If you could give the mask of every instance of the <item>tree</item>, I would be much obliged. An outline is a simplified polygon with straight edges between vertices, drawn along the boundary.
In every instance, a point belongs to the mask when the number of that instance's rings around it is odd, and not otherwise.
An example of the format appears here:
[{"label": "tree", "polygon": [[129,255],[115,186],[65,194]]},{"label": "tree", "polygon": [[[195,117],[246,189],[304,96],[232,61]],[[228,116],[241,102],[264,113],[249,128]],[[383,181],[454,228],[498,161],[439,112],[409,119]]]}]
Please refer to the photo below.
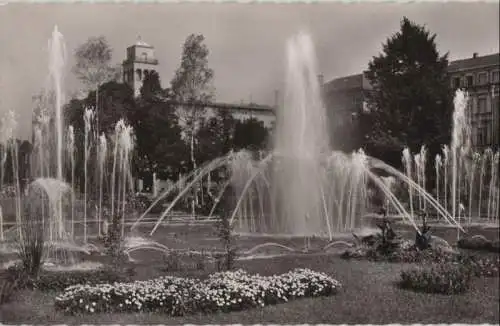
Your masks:
[{"label": "tree", "polygon": [[237,150],[243,149],[256,150],[261,150],[265,149],[270,135],[269,130],[265,127],[263,122],[255,118],[250,118],[243,121],[237,121],[235,126],[234,137],[234,148]]},{"label": "tree", "polygon": [[365,130],[365,146],[369,153],[382,158],[397,167],[401,165],[401,151],[407,145],[413,152],[425,143],[428,147],[432,156],[439,151],[441,145],[449,142],[451,130],[451,122],[453,94],[447,79],[447,54],[440,56],[436,48],[435,35],[404,17],[401,23],[400,31],[389,38],[383,46],[383,53],[373,58],[369,64],[367,76],[373,87],[368,97],[368,107],[370,112],[361,116],[361,123]]},{"label": "tree", "polygon": [[180,66],[177,70],[171,84],[171,90],[175,100],[185,103],[179,110],[180,121],[183,126],[183,133],[190,145],[192,169],[195,169],[197,165],[195,155],[195,139],[201,121],[205,115],[205,108],[200,104],[208,102],[213,99],[213,90],[212,83],[214,72],[208,66],[208,57],[209,51],[206,45],[203,43],[204,39],[203,35],[190,34],[183,45],[183,52]]},{"label": "tree", "polygon": [[156,71],[146,75],[140,91],[141,96],[138,101],[135,113],[131,119],[137,136],[137,145],[138,164],[136,167],[139,173],[150,172],[152,171],[157,172],[159,177],[163,179],[168,178],[172,179],[179,173],[182,168],[182,162],[188,158],[181,158],[186,155],[185,145],[181,138],[181,129],[178,123],[178,118],[175,112],[175,107],[169,103],[170,91],[162,89],[160,79]]},{"label": "tree", "polygon": [[140,91],[140,95],[141,99],[146,101],[152,99],[156,97],[161,97],[166,96],[166,92],[162,89],[161,84],[160,77],[156,71],[152,71],[150,72],[146,71]]},{"label": "tree", "polygon": [[227,154],[230,150],[234,148],[233,143],[234,134],[236,123],[236,121],[228,110],[218,110],[214,116],[204,122],[200,128],[198,135],[199,137],[199,145],[196,152],[199,162],[206,162]]},{"label": "tree", "polygon": [[[114,133],[115,125],[120,119],[124,119],[130,123],[135,109],[135,103],[133,91],[127,84],[118,83],[113,81],[109,81],[101,85],[98,91],[102,99],[101,104],[101,108],[97,113],[96,120],[100,120],[100,132],[108,135],[108,137]],[[86,98],[82,99],[73,99],[65,106],[65,125],[74,127],[75,147],[75,160],[77,173],[76,177],[80,184],[83,184],[84,176],[83,177],[84,145],[84,113],[87,108],[95,108],[97,90],[90,92]],[[91,143],[92,147],[90,155],[97,156],[97,133],[91,132],[91,137],[94,137]],[[93,177],[96,181],[98,177],[98,169],[94,168],[95,174]],[[96,164],[96,159],[89,159],[90,164]],[[93,184],[99,185],[95,181]]]},{"label": "tree", "polygon": [[[175,100],[186,103],[179,108],[180,121],[185,139],[189,142],[191,169],[197,169],[197,163],[195,153],[196,139],[198,130],[205,115],[205,108],[203,104],[213,100],[213,90],[212,83],[214,72],[208,66],[208,57],[209,51],[206,45],[203,43],[204,39],[203,35],[190,34],[183,45],[182,57],[180,66],[177,70],[171,84],[171,89]],[[193,187],[192,214],[195,215],[195,208],[198,203],[198,189]]]},{"label": "tree", "polygon": [[95,90],[96,106],[95,105],[97,112],[99,109],[99,87],[104,83],[112,80],[117,81],[120,71],[120,67],[111,67],[112,50],[104,36],[90,38],[76,49],[75,54],[76,63],[72,70],[78,78],[91,90]]}]

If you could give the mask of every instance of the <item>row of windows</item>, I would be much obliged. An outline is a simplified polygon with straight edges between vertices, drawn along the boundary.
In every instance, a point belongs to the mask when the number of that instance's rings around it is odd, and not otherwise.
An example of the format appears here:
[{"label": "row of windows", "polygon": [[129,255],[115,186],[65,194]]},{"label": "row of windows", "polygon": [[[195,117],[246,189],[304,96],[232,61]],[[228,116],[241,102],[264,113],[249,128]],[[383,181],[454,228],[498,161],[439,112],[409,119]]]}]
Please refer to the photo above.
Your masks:
[{"label": "row of windows", "polygon": [[[138,81],[142,81],[150,72],[154,72],[154,70],[147,70],[136,69],[135,72],[135,80]],[[124,81],[129,82],[129,83],[134,81],[134,73],[131,69],[130,71],[124,71],[123,75]]]},{"label": "row of windows", "polygon": [[473,129],[472,132],[472,140],[474,145],[477,146],[491,146],[493,143],[493,130],[491,122],[486,124],[481,125],[478,127]]},{"label": "row of windows", "polygon": [[496,112],[500,110],[500,100],[498,97],[492,98],[489,102],[486,96],[482,96],[478,98],[473,98],[469,100],[468,105],[468,111],[473,114],[478,114],[491,113],[492,111]]},{"label": "row of windows", "polygon": [[495,70],[490,73],[486,72],[480,72],[475,75],[473,74],[469,74],[463,77],[454,77],[452,80],[452,88],[470,87],[476,85],[485,85],[489,83],[489,82],[494,83],[498,83],[500,80],[500,70]]}]

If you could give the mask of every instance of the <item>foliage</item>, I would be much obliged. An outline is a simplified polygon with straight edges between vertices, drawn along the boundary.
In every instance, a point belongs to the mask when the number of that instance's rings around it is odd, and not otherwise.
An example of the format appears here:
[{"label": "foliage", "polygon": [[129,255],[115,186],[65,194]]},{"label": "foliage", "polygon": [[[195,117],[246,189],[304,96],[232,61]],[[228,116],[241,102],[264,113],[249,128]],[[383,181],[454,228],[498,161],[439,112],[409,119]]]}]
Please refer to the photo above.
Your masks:
[{"label": "foliage", "polygon": [[109,226],[106,234],[103,239],[105,249],[105,253],[110,257],[116,262],[122,257],[123,253],[123,240],[121,234],[121,218],[118,214],[112,217],[111,222]]},{"label": "foliage", "polygon": [[182,166],[181,161],[188,161],[186,147],[181,137],[181,132],[174,106],[168,102],[170,95],[170,91],[161,89],[161,82],[158,74],[155,72],[146,75],[141,90],[141,96],[137,103],[136,107],[131,118],[132,124],[137,136],[137,156],[135,167],[138,173],[146,173],[157,172],[159,177],[163,179],[173,178],[177,176]]},{"label": "foliage", "polygon": [[202,122],[198,134],[198,146],[196,150],[196,155],[199,163],[203,163],[224,155],[228,153],[233,147],[233,140],[236,122],[231,113],[226,110],[218,110],[214,117]]},{"label": "foliage", "polygon": [[236,121],[236,124],[234,128],[233,145],[235,150],[245,149],[252,150],[260,150],[265,149],[269,140],[270,136],[269,130],[265,127],[263,122],[255,118],[250,118],[243,121]]},{"label": "foliage", "polygon": [[223,254],[219,257],[218,264],[218,269],[228,271],[233,269],[235,260],[237,257],[237,250],[235,246],[235,241],[233,231],[233,227],[230,221],[229,215],[224,212],[220,216],[216,224],[218,236],[223,246]]},{"label": "foliage", "polygon": [[405,17],[401,22],[400,31],[389,37],[383,47],[383,53],[373,58],[369,65],[367,76],[373,87],[368,96],[368,107],[370,112],[362,116],[362,123],[365,129],[365,146],[370,154],[381,157],[389,163],[396,167],[401,165],[400,153],[405,146],[409,146],[412,151],[416,151],[423,144],[427,144],[431,156],[439,151],[441,144],[449,143],[451,128],[452,101],[453,95],[447,77],[447,54],[440,56],[436,48],[435,40],[436,34],[432,35],[425,28],[414,23]]},{"label": "foliage", "polygon": [[[213,98],[213,87],[212,83],[214,73],[212,69],[208,67],[208,59],[209,51],[207,47],[204,43],[204,36],[192,34],[187,37],[183,47],[181,62],[180,66],[176,71],[175,75],[171,83],[171,91],[175,100],[185,103],[205,103],[210,102]],[[205,113],[205,107],[201,105],[183,105],[178,109],[185,138],[190,145],[191,157],[191,164],[196,168],[195,149],[195,145],[200,124],[204,117]]]},{"label": "foliage", "polygon": [[458,248],[475,250],[482,251],[495,252],[499,252],[498,240],[497,242],[489,240],[482,236],[474,236],[469,238],[463,238],[458,240],[457,244]]},{"label": "foliage", "polygon": [[110,63],[112,58],[112,50],[104,36],[90,38],[76,49],[75,54],[76,63],[72,70],[79,79],[87,86],[94,89],[103,83],[113,80],[117,80],[119,71],[116,67],[111,67]]},{"label": "foliage", "polygon": [[20,233],[16,242],[17,248],[17,254],[20,264],[22,273],[27,277],[31,279],[36,279],[43,264],[48,245],[46,237],[46,231],[43,226],[42,219],[31,213],[19,226]]},{"label": "foliage", "polygon": [[429,293],[454,294],[463,293],[470,287],[472,276],[470,270],[458,264],[450,263],[445,264],[435,264],[423,267],[420,266],[412,269],[403,271],[401,275],[400,287]]},{"label": "foliage", "polygon": [[[78,284],[86,284],[93,285],[103,283],[125,282],[130,280],[129,275],[108,268],[108,269],[83,270],[67,271],[59,271],[53,272],[45,271],[41,272],[38,278],[19,283],[19,287],[28,288],[35,288],[42,291],[61,291],[70,286]],[[22,271],[18,266],[13,266],[8,269],[9,279],[10,281],[18,279]]]},{"label": "foliage", "polygon": [[184,254],[177,251],[172,251],[165,255],[164,260],[165,265],[161,269],[162,271],[167,272],[183,272],[195,270],[198,271],[204,271],[210,258],[205,252],[197,253],[192,253]]},{"label": "foliage", "polygon": [[19,280],[18,278],[12,279],[5,278],[4,280],[0,279],[0,306],[3,304],[10,302],[10,301],[17,289],[18,284]]},{"label": "foliage", "polygon": [[[99,131],[107,133],[114,132],[115,125],[120,119],[131,120],[131,115],[134,111],[135,105],[133,90],[126,84],[119,83],[114,81],[110,81],[99,85],[99,108],[97,115],[99,122]],[[65,123],[74,127],[75,131],[82,135],[79,136],[83,138],[84,120],[83,116],[86,108],[96,108],[96,92],[92,91],[83,99],[72,99],[65,108]]]},{"label": "foliage", "polygon": [[206,281],[174,277],[163,277],[147,281],[138,281],[131,283],[100,284],[95,286],[83,285],[78,285],[66,288],[64,292],[56,298],[56,308],[72,314],[79,313],[93,313],[114,311],[131,312],[147,312],[151,311],[160,312],[172,315],[182,315],[195,311],[208,312],[237,310],[285,302],[293,298],[325,296],[336,294],[341,284],[325,274],[316,272],[306,269],[297,269],[285,274],[267,277],[256,275],[250,275],[242,270],[212,274]]}]

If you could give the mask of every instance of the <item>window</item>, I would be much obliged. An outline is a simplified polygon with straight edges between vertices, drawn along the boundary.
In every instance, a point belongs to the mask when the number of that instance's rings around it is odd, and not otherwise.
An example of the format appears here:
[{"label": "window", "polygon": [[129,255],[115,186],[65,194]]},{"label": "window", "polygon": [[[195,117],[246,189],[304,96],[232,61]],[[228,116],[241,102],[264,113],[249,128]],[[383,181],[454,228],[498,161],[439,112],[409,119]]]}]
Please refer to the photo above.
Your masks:
[{"label": "window", "polygon": [[142,55],[144,60],[147,61],[148,57],[147,53],[145,52],[143,52]]},{"label": "window", "polygon": [[477,114],[478,112],[478,106],[476,105],[477,99],[474,97],[470,97],[468,101],[467,102],[468,110],[474,114]]},{"label": "window", "polygon": [[472,75],[468,75],[467,77],[466,75],[466,87],[470,87],[473,86],[473,77]]},{"label": "window", "polygon": [[136,79],[137,81],[141,81],[142,79],[142,71],[139,69],[137,69],[136,72]]},{"label": "window", "polygon": [[477,139],[477,145],[482,146],[486,145],[487,141],[486,136],[487,136],[487,132],[485,126],[482,126],[477,129],[477,135],[476,133]]},{"label": "window", "polygon": [[478,74],[478,83],[479,85],[483,85],[488,83],[488,74],[486,72],[482,72]]},{"label": "window", "polygon": [[486,98],[482,97],[484,98],[479,98],[477,102],[478,113],[480,114],[488,112],[487,111],[487,103]]},{"label": "window", "polygon": [[494,70],[496,71],[492,71],[491,76],[491,82],[496,83],[498,83],[500,80],[500,71],[498,70]]},{"label": "window", "polygon": [[456,78],[453,78],[452,86],[455,90],[456,89],[460,88],[460,77],[455,77]]}]

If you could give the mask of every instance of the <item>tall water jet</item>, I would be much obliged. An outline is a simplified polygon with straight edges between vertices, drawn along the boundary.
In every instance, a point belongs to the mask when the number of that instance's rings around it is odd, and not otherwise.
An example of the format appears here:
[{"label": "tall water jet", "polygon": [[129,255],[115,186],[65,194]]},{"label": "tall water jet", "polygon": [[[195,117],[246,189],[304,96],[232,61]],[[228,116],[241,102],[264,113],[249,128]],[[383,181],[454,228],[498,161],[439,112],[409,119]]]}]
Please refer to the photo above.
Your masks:
[{"label": "tall water jet", "polygon": [[496,193],[495,189],[496,185],[496,181],[498,170],[498,166],[500,154],[500,152],[496,152],[495,154],[491,156],[491,160],[490,181],[489,187],[488,204],[487,208],[488,212],[488,216],[490,220],[494,220],[498,218],[493,216],[495,212]]},{"label": "tall water jet", "polygon": [[125,230],[125,218],[126,212],[125,208],[126,202],[127,184],[129,183],[130,155],[133,149],[133,131],[132,126],[124,125],[121,131],[120,138],[120,157],[121,163],[122,197],[121,196],[122,204],[122,236],[124,236]]},{"label": "tall water jet", "polygon": [[97,213],[98,219],[98,234],[101,235],[102,211],[103,189],[103,185],[105,170],[105,166],[107,155],[107,141],[106,136],[103,132],[99,138],[98,156],[99,174],[99,198],[98,215]]},{"label": "tall water jet", "polygon": [[466,132],[467,124],[466,116],[467,96],[462,90],[457,90],[454,100],[453,128],[451,147],[450,145],[452,164],[452,216],[456,217],[457,201],[457,191],[460,192],[457,188],[457,179],[459,171],[458,170],[459,164],[457,155],[459,154],[460,146],[466,143],[467,130]]},{"label": "tall water jet", "polygon": [[[321,98],[315,59],[316,55],[311,37],[304,33],[300,33],[288,41],[287,50],[286,93],[283,106],[277,115],[277,125],[275,139],[275,150],[282,158],[273,174],[274,200],[278,208],[279,219],[287,220],[286,231],[296,234],[313,234],[321,232],[322,218],[326,218],[318,207],[318,198],[321,198],[321,179],[312,175],[321,170],[321,158],[329,149],[329,138],[326,127],[327,116]],[[309,221],[304,220],[309,215]]]},{"label": "tall water jet", "polygon": [[[62,106],[63,94],[62,90],[63,80],[63,74],[66,58],[66,51],[63,36],[58,30],[57,26],[55,26],[52,34],[52,38],[49,41],[49,71],[55,94],[55,116],[56,138],[56,160],[57,180],[63,182],[63,164],[62,160],[63,152],[63,136]],[[58,230],[57,231],[60,239],[63,235],[62,200],[57,205]]]},{"label": "tall water jet", "polygon": [[443,184],[444,190],[444,195],[445,209],[449,210],[448,199],[448,195],[449,187],[448,183],[449,165],[449,160],[450,162],[449,155],[449,147],[445,144],[442,149],[444,160],[444,165],[443,163],[444,169],[444,186]]},{"label": "tall water jet", "polygon": [[[402,162],[403,160],[403,165],[405,168],[406,176],[411,179],[412,179],[412,157],[409,148],[405,148],[403,151]],[[411,216],[414,216],[413,197],[413,192],[412,187],[409,183],[408,188],[409,200],[410,208],[410,212]]]},{"label": "tall water jet", "polygon": [[439,188],[440,182],[440,172],[442,165],[442,157],[440,154],[436,154],[435,161],[435,169],[436,179],[435,183],[436,191],[436,198],[439,203],[440,201],[440,186]]},{"label": "tall water jet", "polygon": [[[427,149],[425,145],[421,145],[420,158],[420,167],[421,183],[421,187],[426,190],[426,175],[427,155]],[[426,201],[422,199],[422,207],[424,211],[426,210],[427,206],[426,207],[427,202]]]},{"label": "tall water jet", "polygon": [[[75,137],[74,130],[73,126],[68,126],[68,139],[67,146],[70,165],[71,177],[71,189],[74,189],[75,185]],[[75,211],[75,193],[73,190],[71,193],[71,235],[74,236]]]},{"label": "tall water jet", "polygon": [[87,238],[87,198],[88,176],[88,161],[90,153],[90,141],[89,137],[92,126],[93,119],[95,112],[91,109],[86,109],[84,113],[84,223],[83,221],[84,227],[84,241],[86,244]]},{"label": "tall water jet", "polygon": [[480,160],[480,154],[474,151],[472,159],[471,172],[469,186],[469,224],[471,221],[472,216],[473,196],[474,192],[473,190],[475,178],[475,174],[477,167],[478,164]]}]

